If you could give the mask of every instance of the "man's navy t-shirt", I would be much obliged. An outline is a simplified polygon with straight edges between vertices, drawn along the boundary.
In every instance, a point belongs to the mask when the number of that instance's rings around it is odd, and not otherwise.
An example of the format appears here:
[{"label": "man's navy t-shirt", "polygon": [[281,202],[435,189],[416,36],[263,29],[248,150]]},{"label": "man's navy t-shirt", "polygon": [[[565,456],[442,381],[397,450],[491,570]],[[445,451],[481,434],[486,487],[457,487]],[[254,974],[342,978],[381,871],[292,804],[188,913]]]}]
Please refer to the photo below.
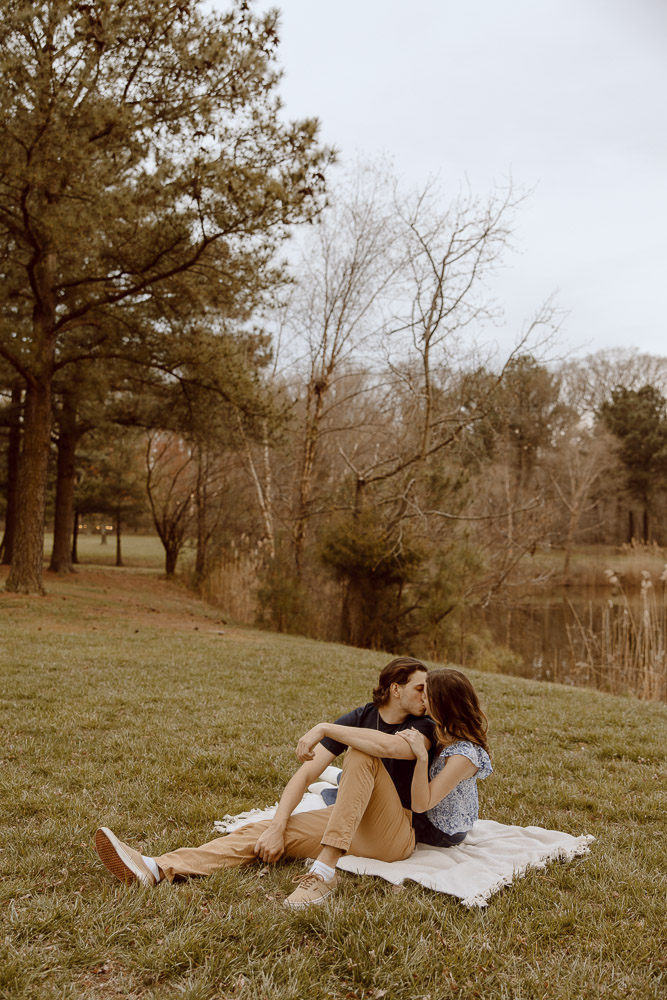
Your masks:
[{"label": "man's navy t-shirt", "polygon": [[[423,733],[433,747],[435,743],[435,724],[429,716],[409,716],[399,724],[387,724],[381,717],[376,706],[372,703],[368,703],[334,720],[336,725],[364,728],[388,734],[395,734],[405,729],[414,728]],[[415,763],[415,759],[382,758],[382,762],[394,782],[402,804],[407,809],[411,809],[411,785]],[[346,745],[328,737],[321,739],[321,744],[330,752],[337,756],[347,749]]]}]

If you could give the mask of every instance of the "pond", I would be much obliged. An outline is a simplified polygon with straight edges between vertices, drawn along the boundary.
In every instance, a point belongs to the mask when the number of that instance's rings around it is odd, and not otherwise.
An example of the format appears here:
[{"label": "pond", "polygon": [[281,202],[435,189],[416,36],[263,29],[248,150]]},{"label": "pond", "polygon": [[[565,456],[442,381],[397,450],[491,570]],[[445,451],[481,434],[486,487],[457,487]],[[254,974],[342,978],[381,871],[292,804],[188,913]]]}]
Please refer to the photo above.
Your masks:
[{"label": "pond", "polygon": [[551,588],[511,604],[496,605],[480,611],[477,624],[485,626],[496,643],[506,646],[520,658],[514,673],[524,677],[590,686],[619,693],[632,692],[643,698],[667,699],[667,667],[665,653],[665,638],[667,631],[667,596],[664,582],[654,588],[649,584],[630,594],[624,594],[612,587]]}]

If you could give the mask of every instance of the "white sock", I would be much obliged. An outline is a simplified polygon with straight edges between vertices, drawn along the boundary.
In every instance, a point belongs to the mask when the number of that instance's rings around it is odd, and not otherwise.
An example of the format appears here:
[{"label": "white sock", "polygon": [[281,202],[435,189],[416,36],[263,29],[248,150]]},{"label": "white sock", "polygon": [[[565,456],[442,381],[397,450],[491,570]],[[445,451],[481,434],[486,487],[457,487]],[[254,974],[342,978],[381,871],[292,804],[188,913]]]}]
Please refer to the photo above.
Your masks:
[{"label": "white sock", "polygon": [[153,875],[157,883],[161,880],[159,868],[157,864],[153,858],[145,856],[142,856],[142,859],[149,869]]},{"label": "white sock", "polygon": [[313,863],[309,871],[321,875],[325,881],[331,881],[335,876],[335,868],[331,868],[331,867],[316,859]]}]

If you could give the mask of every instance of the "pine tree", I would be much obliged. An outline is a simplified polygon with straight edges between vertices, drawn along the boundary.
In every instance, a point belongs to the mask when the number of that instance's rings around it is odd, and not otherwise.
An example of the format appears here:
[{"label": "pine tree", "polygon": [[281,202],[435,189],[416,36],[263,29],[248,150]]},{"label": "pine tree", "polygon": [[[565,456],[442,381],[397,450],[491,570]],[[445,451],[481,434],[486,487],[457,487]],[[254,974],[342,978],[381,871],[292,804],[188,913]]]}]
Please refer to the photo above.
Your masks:
[{"label": "pine tree", "polygon": [[0,33],[0,276],[0,353],[23,379],[26,387],[14,557],[6,588],[21,592],[41,592],[44,507],[54,378],[74,361],[141,351],[147,338],[169,338],[174,309],[247,317],[265,290],[279,276],[272,263],[277,244],[290,224],[315,212],[329,153],[317,145],[317,122],[284,123],[279,116],[275,62],[278,39],[276,14],[254,15],[246,2],[236,0],[228,13],[207,13],[201,0],[140,0],[84,2],[77,0],[11,1],[4,4]]}]

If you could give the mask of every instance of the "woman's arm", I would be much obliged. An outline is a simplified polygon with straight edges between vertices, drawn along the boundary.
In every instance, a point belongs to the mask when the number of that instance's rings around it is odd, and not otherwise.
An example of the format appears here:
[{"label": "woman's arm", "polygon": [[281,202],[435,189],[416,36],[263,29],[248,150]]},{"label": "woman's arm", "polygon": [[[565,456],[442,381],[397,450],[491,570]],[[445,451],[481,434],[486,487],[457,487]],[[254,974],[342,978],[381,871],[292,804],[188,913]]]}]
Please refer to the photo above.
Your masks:
[{"label": "woman's arm", "polygon": [[411,805],[414,812],[425,812],[443,799],[462,781],[473,776],[479,769],[466,757],[457,753],[447,759],[443,768],[430,783],[428,777],[428,756],[422,734],[413,729],[401,732],[400,737],[411,746],[417,758],[411,788]]},{"label": "woman's arm", "polygon": [[296,751],[298,759],[303,762],[312,759],[314,748],[322,738],[327,737],[366,753],[371,756],[413,760],[415,755],[409,744],[398,735],[385,734],[378,731],[364,728],[343,726],[332,723],[320,723],[308,731],[299,741]]}]

